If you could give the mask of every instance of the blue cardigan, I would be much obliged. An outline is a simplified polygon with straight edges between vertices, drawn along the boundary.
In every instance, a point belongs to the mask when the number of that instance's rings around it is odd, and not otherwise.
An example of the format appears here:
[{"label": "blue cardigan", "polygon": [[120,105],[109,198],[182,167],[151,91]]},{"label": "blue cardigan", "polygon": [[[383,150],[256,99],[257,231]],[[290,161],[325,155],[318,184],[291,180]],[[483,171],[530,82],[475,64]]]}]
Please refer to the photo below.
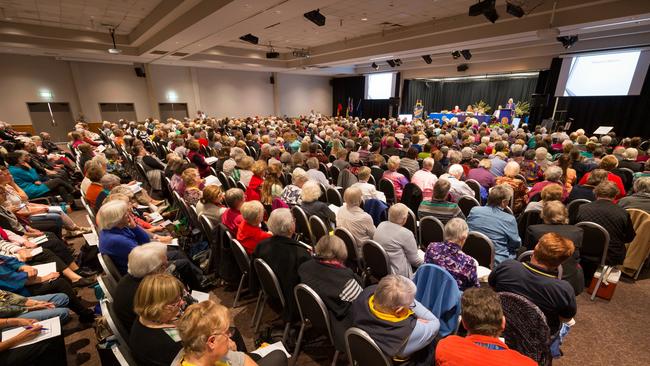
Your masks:
[{"label": "blue cardigan", "polygon": [[28,171],[19,166],[13,166],[13,165],[8,168],[16,183],[28,196],[30,199],[40,197],[45,195],[51,190],[44,184],[36,185],[34,182],[42,180],[34,168],[30,168]]},{"label": "blue cardigan", "polygon": [[99,232],[99,249],[100,253],[108,255],[112,260],[122,275],[127,274],[128,264],[128,256],[132,249],[141,244],[151,242],[148,233],[139,226],[133,229],[127,227],[121,228],[106,229]]},{"label": "blue cardigan", "polygon": [[0,289],[16,293],[25,296],[31,296],[24,286],[28,277],[27,273],[18,271],[19,268],[26,264],[14,258],[6,256],[0,255]]}]

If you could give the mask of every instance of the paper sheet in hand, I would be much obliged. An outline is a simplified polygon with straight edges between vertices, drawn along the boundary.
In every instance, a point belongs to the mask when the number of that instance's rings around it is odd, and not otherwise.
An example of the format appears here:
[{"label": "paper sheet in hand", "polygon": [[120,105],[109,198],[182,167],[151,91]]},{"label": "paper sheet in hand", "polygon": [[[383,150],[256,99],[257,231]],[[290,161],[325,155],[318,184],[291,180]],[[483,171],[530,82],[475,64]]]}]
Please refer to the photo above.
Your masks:
[{"label": "paper sheet in hand", "polygon": [[478,279],[487,278],[491,272],[492,271],[488,268],[481,266],[477,266],[477,277]]},{"label": "paper sheet in hand", "polygon": [[216,157],[206,157],[205,160],[206,163],[210,165],[211,165],[217,162],[218,160],[218,158]]},{"label": "paper sheet in hand", "polygon": [[43,248],[42,247],[38,247],[33,249],[30,251],[30,254],[32,257],[42,253],[43,252]]},{"label": "paper sheet in hand", "polygon": [[47,275],[51,273],[57,272],[56,267],[56,263],[54,262],[44,264],[31,266],[37,270],[37,276],[42,277]]},{"label": "paper sheet in hand", "polygon": [[178,241],[178,240],[179,239],[176,238],[172,239],[171,243],[169,243],[166,245],[173,246],[179,246]]},{"label": "paper sheet in hand", "polygon": [[136,184],[131,185],[127,185],[128,188],[132,190],[133,194],[135,194],[141,191],[142,189],[141,185],[143,184],[141,182],[137,182]]},{"label": "paper sheet in hand", "polygon": [[162,215],[159,213],[155,212],[153,213],[152,213],[148,216],[152,219],[151,223],[154,224],[157,222],[161,221],[164,219]]},{"label": "paper sheet in hand", "polygon": [[285,353],[285,354],[289,359],[291,356],[287,351],[281,341],[277,342],[269,345],[265,347],[260,348],[250,353],[253,353],[259,355],[260,357],[264,357],[270,353],[276,350],[280,350]]},{"label": "paper sheet in hand", "polygon": [[83,236],[87,243],[91,246],[98,246],[98,238],[96,234],[92,233],[86,233],[88,234],[83,234]]},{"label": "paper sheet in hand", "polygon": [[207,186],[214,185],[221,186],[221,183],[217,177],[213,175],[211,175],[206,177],[204,182],[206,187]]},{"label": "paper sheet in hand", "polygon": [[40,244],[45,242],[49,240],[48,239],[46,235],[42,235],[42,236],[37,237],[30,241],[36,244]]},{"label": "paper sheet in hand", "polygon": [[[33,344],[51,338],[61,335],[61,330],[60,321],[58,317],[47,319],[40,321],[36,323],[42,325],[44,329],[42,329],[40,335],[28,341],[15,346],[12,348],[16,348]],[[23,327],[18,327],[8,330],[2,332],[2,340],[5,341],[14,337],[26,329]]]},{"label": "paper sheet in hand", "polygon": [[209,301],[209,294],[207,293],[195,290],[192,290],[191,295],[193,298],[199,302]]}]

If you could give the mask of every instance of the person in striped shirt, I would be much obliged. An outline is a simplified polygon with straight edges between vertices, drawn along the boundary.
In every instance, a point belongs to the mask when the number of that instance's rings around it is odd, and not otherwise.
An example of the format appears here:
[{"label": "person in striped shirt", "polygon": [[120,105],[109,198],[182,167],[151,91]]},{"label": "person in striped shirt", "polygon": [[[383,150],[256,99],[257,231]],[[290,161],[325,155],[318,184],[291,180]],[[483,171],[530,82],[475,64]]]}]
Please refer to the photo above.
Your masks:
[{"label": "person in striped shirt", "polygon": [[451,186],[449,180],[442,178],[434,183],[432,198],[430,201],[426,200],[422,201],[418,209],[418,217],[421,218],[428,216],[433,216],[442,222],[443,225],[453,218],[460,218],[465,219],[464,215],[457,204],[448,200],[448,197]]}]

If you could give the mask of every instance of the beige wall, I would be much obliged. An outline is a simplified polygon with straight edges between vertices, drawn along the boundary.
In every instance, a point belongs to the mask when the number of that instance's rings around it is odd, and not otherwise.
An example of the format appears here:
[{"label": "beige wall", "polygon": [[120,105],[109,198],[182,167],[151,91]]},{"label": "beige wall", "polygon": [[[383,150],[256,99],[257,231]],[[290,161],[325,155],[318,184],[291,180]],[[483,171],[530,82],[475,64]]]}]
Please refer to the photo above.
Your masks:
[{"label": "beige wall", "polygon": [[[19,125],[29,125],[31,122],[26,102],[69,102],[75,119],[82,113],[88,122],[101,122],[99,103],[109,102],[120,103],[134,103],[138,120],[142,120],[149,116],[158,117],[158,103],[173,102],[167,99],[170,91],[176,94],[178,103],[187,103],[190,116],[194,116],[198,108],[210,115],[220,117],[231,116],[238,117],[256,115],[264,116],[274,114],[274,95],[277,100],[278,109],[275,113],[292,116],[309,113],[311,109],[326,113],[331,109],[332,97],[332,88],[329,83],[330,77],[286,74],[277,74],[275,88],[270,82],[271,72],[252,72],[206,68],[194,68],[177,66],[149,65],[147,78],[137,78],[132,65],[66,61],[46,57],[0,54],[0,120]],[[53,95],[52,101],[39,97],[39,90],[49,90]]]}]

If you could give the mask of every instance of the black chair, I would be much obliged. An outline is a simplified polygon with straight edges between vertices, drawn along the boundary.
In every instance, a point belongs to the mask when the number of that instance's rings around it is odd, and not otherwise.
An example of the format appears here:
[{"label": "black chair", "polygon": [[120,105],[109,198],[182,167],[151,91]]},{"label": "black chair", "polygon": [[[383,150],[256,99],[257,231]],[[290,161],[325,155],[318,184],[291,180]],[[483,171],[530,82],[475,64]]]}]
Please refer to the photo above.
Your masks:
[{"label": "black chair", "polygon": [[383,178],[381,178],[379,182],[379,190],[383,192],[389,205],[393,203],[395,203],[396,196],[395,195],[395,189],[393,183],[387,179]]},{"label": "black chair", "polygon": [[312,239],[311,231],[308,218],[302,208],[298,206],[291,207],[291,211],[295,220],[296,230],[297,235],[298,233],[298,240],[307,241],[311,243]]},{"label": "black chair", "polygon": [[346,331],[345,335],[346,351],[350,365],[368,366],[392,366],[392,363],[367,333],[361,329],[355,327],[351,327]]},{"label": "black chair", "polygon": [[110,257],[110,256],[106,254],[98,253],[98,260],[105,274],[109,276],[115,283],[119,283],[119,282],[122,277],[121,273],[119,271]]},{"label": "black chair", "polygon": [[320,217],[313,215],[309,218],[309,224],[310,230],[312,234],[312,242],[314,246],[323,236],[329,235],[329,231],[326,225]]},{"label": "black chair", "polygon": [[327,190],[325,186],[321,183],[318,183],[321,191],[321,193],[318,199],[319,201],[324,203],[328,203],[327,195],[326,194]]},{"label": "black chair", "polygon": [[628,192],[633,188],[634,173],[631,169],[622,167],[620,168],[616,168],[612,170],[612,173],[620,177],[622,181],[624,187],[627,192]]},{"label": "black chair", "polygon": [[377,187],[377,183],[374,176],[372,175],[371,174],[368,178],[368,183],[374,185],[376,187]]},{"label": "black chair", "polygon": [[205,237],[208,242],[209,252],[208,262],[207,273],[215,273],[220,266],[221,248],[221,234],[219,231],[220,227],[213,225],[209,218],[205,216],[199,216],[199,222],[201,226],[202,231]]},{"label": "black chair", "polygon": [[480,204],[481,200],[481,193],[480,185],[477,180],[472,179],[468,179],[464,182],[474,191],[474,197]]},{"label": "black chair", "polygon": [[444,226],[440,220],[435,217],[431,216],[427,216],[420,219],[419,230],[420,247],[425,251],[429,244],[433,242],[442,242],[444,239]]},{"label": "black chair", "polygon": [[336,166],[332,165],[329,169],[332,184],[335,185],[336,185],[338,181],[338,177],[340,173],[340,171]]},{"label": "black chair", "polygon": [[[583,237],[582,246],[580,250],[580,254],[581,262],[587,262],[593,264],[597,264],[601,269],[601,274],[592,293],[591,300],[593,301],[602,282],[603,278],[603,274],[608,273],[610,266],[606,265],[607,255],[610,238],[608,231],[606,230],[600,225],[593,222],[581,222],[575,225],[583,229]],[[585,279],[593,277],[593,273],[587,273],[586,268],[588,264],[584,263],[582,268],[585,269]]]},{"label": "black chair", "polygon": [[407,183],[404,187],[401,199],[401,203],[405,204],[408,207],[417,215],[418,210],[421,203],[423,199],[422,195],[422,191],[419,186],[413,183]]},{"label": "black chair", "polygon": [[[318,334],[326,334],[334,347],[336,345],[331,325],[329,311],[317,292],[305,284],[298,284],[294,289],[294,294],[301,321],[300,329],[293,354],[291,358],[291,364],[295,365],[299,355],[305,329],[309,327]],[[340,351],[336,348],[332,363],[332,366],[336,364]]]},{"label": "black chair", "polygon": [[590,203],[592,202],[586,199],[576,199],[572,201],[567,205],[569,219],[569,223],[574,225],[577,221],[577,215],[579,211],[579,207],[583,205],[584,204]]},{"label": "black chair", "polygon": [[325,177],[329,178],[329,171],[328,166],[323,163],[319,163],[319,169],[325,176]]},{"label": "black chair", "polygon": [[350,232],[346,229],[341,227],[337,227],[334,231],[334,235],[342,239],[346,246],[347,251],[347,255],[346,266],[351,269],[356,273],[360,272],[362,268],[361,261],[358,255],[356,240]]},{"label": "black chair", "polygon": [[[519,235],[523,243],[528,243],[527,232],[527,228],[532,225],[535,225],[543,223],[541,216],[541,211],[536,209],[530,209],[532,210],[525,211],[518,217],[517,222]],[[527,249],[533,249],[532,247]]]},{"label": "black chair", "polygon": [[[273,299],[278,300],[283,310],[287,305],[287,304],[278,281],[277,277],[269,265],[263,260],[258,258],[253,261],[261,288],[253,318],[256,319],[255,324],[255,333],[258,332],[265,305],[268,300]],[[290,322],[286,322],[283,333],[282,342],[286,345],[286,340],[289,332]],[[263,304],[259,302],[264,301]]]},{"label": "black chair", "polygon": [[247,188],[241,181],[237,181],[236,183],[236,187],[244,191],[244,193],[247,189]]},{"label": "black chair", "polygon": [[237,283],[241,278],[241,273],[234,254],[233,243],[234,239],[227,227],[223,224],[219,224],[219,233],[221,234],[220,245],[220,260],[218,269],[219,273],[219,277],[229,284]]},{"label": "black chair", "polygon": [[229,190],[231,188],[239,188],[236,181],[235,180],[232,176],[227,176]]},{"label": "black chair", "polygon": [[220,172],[216,174],[217,177],[221,183],[221,186],[224,191],[234,187],[231,187],[228,178],[224,172]]},{"label": "black chair", "polygon": [[125,328],[119,320],[115,314],[113,303],[105,299],[100,302],[100,308],[103,315],[110,329],[120,345],[126,348],[130,351],[127,341],[129,338],[130,330]]},{"label": "black chair", "polygon": [[392,273],[389,257],[384,249],[380,244],[373,240],[367,240],[362,245],[362,250],[364,261],[366,266],[363,277],[363,282],[373,277],[378,281],[387,275]]},{"label": "black chair", "polygon": [[406,222],[404,226],[412,232],[416,240],[417,243],[418,241],[418,226],[417,228],[418,223],[417,218],[415,214],[412,210],[409,209]]},{"label": "black chair", "polygon": [[399,167],[396,171],[401,174],[405,176],[410,182],[411,179],[411,174],[409,170],[403,167]]},{"label": "black chair", "polygon": [[117,285],[114,281],[111,276],[107,275],[101,275],[96,277],[98,284],[100,288],[104,294],[105,298],[112,302],[113,301],[115,292]]},{"label": "black chair", "polygon": [[341,195],[341,193],[337,189],[333,187],[330,187],[326,189],[326,198],[328,203],[336,206],[340,207],[343,205],[343,201]]},{"label": "black chair", "polygon": [[495,248],[491,240],[485,235],[479,232],[474,231],[470,231],[464,245],[463,244],[462,250],[464,253],[476,259],[479,265],[493,270],[494,264]]},{"label": "black chair", "polygon": [[480,202],[473,197],[469,196],[462,196],[458,201],[458,205],[465,217],[468,217],[470,212],[473,207],[480,206]]},{"label": "black chair", "polygon": [[236,262],[242,274],[240,280],[235,297],[233,304],[233,308],[236,307],[242,290],[246,279],[250,271],[250,259],[245,249],[239,241],[232,239],[232,251]]}]

